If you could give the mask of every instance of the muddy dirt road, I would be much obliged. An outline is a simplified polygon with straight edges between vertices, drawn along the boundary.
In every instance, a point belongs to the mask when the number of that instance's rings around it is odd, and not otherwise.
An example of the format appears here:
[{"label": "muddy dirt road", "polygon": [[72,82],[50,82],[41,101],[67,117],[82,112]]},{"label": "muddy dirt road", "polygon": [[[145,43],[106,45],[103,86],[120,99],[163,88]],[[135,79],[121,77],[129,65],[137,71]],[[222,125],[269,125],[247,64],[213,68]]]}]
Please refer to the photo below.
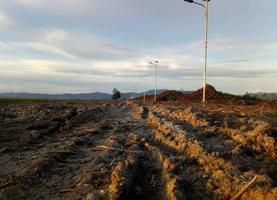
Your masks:
[{"label": "muddy dirt road", "polygon": [[277,176],[276,148],[277,112],[276,108],[263,109],[249,106],[233,107],[212,105],[204,107],[200,105],[146,104],[139,102],[125,102],[52,103],[8,105],[0,107],[0,199],[56,199],[115,200],[119,199],[126,200],[186,200],[202,199],[207,200],[220,199],[227,200],[233,197],[254,178],[254,182],[236,199],[277,199]]}]

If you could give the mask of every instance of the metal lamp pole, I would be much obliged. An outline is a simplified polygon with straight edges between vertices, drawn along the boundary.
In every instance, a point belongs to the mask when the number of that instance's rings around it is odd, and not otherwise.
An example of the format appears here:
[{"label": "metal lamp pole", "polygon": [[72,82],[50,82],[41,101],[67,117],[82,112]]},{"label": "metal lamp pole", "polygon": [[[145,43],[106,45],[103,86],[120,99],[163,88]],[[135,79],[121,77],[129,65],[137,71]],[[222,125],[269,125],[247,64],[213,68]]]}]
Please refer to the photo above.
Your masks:
[{"label": "metal lamp pole", "polygon": [[207,3],[211,0],[202,0],[205,1],[205,5],[201,3],[196,2],[193,0],[183,0],[187,2],[196,4],[205,8],[205,53],[204,58],[205,56],[204,69],[203,86],[203,103],[207,102],[206,101],[206,93],[207,75],[207,70],[208,52],[208,19],[209,7],[209,3]]},{"label": "metal lamp pole", "polygon": [[144,86],[144,103],[146,100],[146,94],[145,83]]},{"label": "metal lamp pole", "polygon": [[160,62],[156,61],[152,61],[154,62],[150,61],[149,64],[155,65],[156,70],[155,71],[155,89],[154,102],[158,101],[157,100],[157,87],[158,75],[158,71],[157,73],[158,69],[157,70],[158,66],[158,63]]},{"label": "metal lamp pole", "polygon": [[[143,84],[144,89],[143,87],[144,91],[143,93],[144,101],[145,103],[146,99],[146,90],[145,81]],[[147,75],[143,75],[139,76],[139,78],[145,78],[146,76]]]}]

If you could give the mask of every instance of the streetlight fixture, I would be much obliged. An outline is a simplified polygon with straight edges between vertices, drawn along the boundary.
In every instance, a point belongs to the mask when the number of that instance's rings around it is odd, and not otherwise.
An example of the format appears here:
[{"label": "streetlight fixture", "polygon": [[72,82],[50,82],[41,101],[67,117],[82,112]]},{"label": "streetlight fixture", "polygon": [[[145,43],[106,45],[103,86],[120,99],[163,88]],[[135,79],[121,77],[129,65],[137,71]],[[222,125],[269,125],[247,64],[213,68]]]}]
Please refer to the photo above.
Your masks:
[{"label": "streetlight fixture", "polygon": [[205,3],[205,4],[200,3],[196,2],[193,0],[183,0],[186,2],[193,3],[198,5],[204,7],[205,11],[205,55],[204,72],[203,89],[203,103],[207,102],[206,101],[206,90],[207,74],[207,68],[208,52],[208,20],[209,6],[208,2],[211,0],[201,0],[206,2]]},{"label": "streetlight fixture", "polygon": [[158,69],[158,65],[159,61],[149,61],[148,63],[152,65],[155,65],[156,70],[155,71],[155,89],[154,102],[158,101],[157,100],[157,85],[158,77],[157,79],[158,74],[157,70],[158,71],[157,67]]}]

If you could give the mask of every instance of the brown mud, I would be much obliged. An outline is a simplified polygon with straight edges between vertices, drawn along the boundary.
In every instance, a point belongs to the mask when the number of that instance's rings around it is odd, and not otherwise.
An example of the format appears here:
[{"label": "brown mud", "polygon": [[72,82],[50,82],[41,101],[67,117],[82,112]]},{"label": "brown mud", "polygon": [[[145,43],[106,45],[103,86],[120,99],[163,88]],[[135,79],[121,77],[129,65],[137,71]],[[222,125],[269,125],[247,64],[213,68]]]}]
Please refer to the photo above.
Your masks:
[{"label": "brown mud", "polygon": [[238,199],[247,200],[277,199],[277,176],[276,149],[277,111],[275,105],[255,106],[246,105],[234,106],[211,104],[204,106],[200,104],[179,104],[171,103],[145,104],[141,102],[130,101],[108,102],[65,103],[57,102],[53,103],[8,105],[0,107],[0,199],[42,199],[127,200],[192,200],[196,199],[211,200],[227,200],[233,197],[256,176],[255,182],[248,187]]}]

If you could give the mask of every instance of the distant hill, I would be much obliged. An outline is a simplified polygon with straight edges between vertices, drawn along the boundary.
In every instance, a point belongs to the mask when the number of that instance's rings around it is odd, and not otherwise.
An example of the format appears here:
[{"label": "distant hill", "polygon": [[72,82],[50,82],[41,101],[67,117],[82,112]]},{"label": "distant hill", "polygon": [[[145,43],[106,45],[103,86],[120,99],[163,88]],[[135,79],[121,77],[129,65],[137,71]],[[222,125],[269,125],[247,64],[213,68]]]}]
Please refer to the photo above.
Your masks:
[{"label": "distant hill", "polygon": [[246,95],[252,96],[250,97],[254,97],[265,100],[277,100],[277,93],[267,93],[260,92],[256,93],[249,93]]},{"label": "distant hill", "polygon": [[[83,93],[73,94],[69,93],[61,94],[54,94],[32,93],[0,93],[0,98],[10,98],[31,99],[43,99],[64,100],[106,100],[111,99],[111,94],[99,92],[94,92],[92,93]],[[261,99],[266,100],[277,100],[277,93],[267,93],[260,92],[256,93],[247,93],[245,96]],[[130,92],[132,93],[122,93],[121,95],[121,99],[126,99],[142,97],[144,92],[140,93],[136,93]],[[154,90],[150,90],[146,92],[147,97],[148,96],[154,95]],[[165,89],[159,89],[161,90],[157,90],[157,94],[160,94],[169,90]],[[191,91],[182,91],[183,94],[187,94],[191,93]]]},{"label": "distant hill", "polygon": [[109,94],[97,92],[93,93],[89,93],[71,94],[49,94],[31,93],[0,93],[0,97],[5,98],[13,98],[32,99],[62,99],[60,100],[67,99],[67,100],[82,99],[86,100],[93,99],[110,99],[111,97],[111,95]]},{"label": "distant hill", "polygon": [[[141,97],[145,94],[143,92],[139,93],[134,93],[130,92],[132,93],[122,93],[121,95],[121,99],[125,99],[136,98]],[[154,95],[155,91],[154,90],[150,90],[146,92],[145,95],[149,96],[150,95]],[[157,90],[157,94],[159,94],[165,91],[168,91],[165,89],[159,89],[161,90]]]},{"label": "distant hill", "polygon": [[[0,93],[0,98],[11,98],[30,99],[45,99],[64,100],[106,100],[111,99],[112,95],[107,93],[95,92],[93,93],[86,93],[72,94],[68,93],[62,94],[53,94],[33,93]],[[121,99],[126,99],[135,98],[141,96],[143,96],[143,93],[122,93],[121,95]],[[154,94],[154,90],[150,90],[146,92],[146,95],[152,95]],[[158,94],[167,90],[163,89],[161,90],[157,90]]]}]

